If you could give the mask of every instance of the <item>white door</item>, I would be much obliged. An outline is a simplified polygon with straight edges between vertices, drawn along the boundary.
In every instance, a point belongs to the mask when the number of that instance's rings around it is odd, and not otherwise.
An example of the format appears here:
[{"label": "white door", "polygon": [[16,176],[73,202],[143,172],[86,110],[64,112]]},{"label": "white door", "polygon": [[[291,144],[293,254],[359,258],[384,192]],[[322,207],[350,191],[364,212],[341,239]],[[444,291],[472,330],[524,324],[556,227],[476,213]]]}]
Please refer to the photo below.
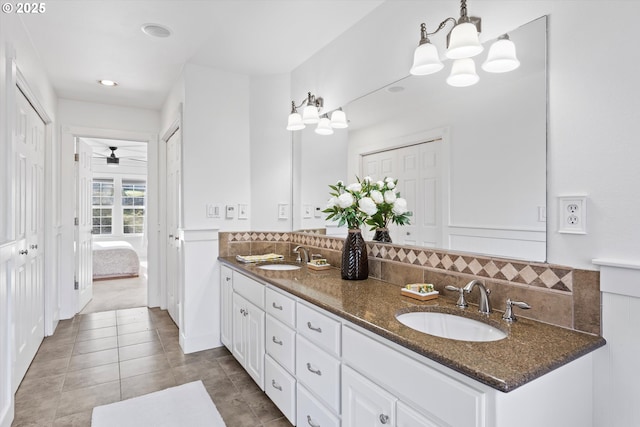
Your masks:
[{"label": "white door", "polygon": [[394,396],[346,366],[343,366],[342,389],[342,413],[343,425],[351,427],[370,426],[395,426],[395,404],[397,400]]},{"label": "white door", "polygon": [[44,336],[44,290],[43,277],[44,255],[44,148],[45,124],[20,90],[16,87],[16,120],[14,136],[14,143],[16,151],[15,166],[16,200],[15,225],[17,249],[15,264],[16,275],[12,292],[13,314],[14,351],[13,388],[17,388],[37,351]]},{"label": "white door", "polygon": [[232,303],[233,305],[232,297],[233,295],[232,270],[225,266],[221,266],[221,341],[230,351],[232,348],[232,338],[233,334],[232,329],[233,322],[232,317]]},{"label": "white door", "polygon": [[260,388],[264,390],[264,362],[265,340],[265,313],[261,310],[252,304],[247,302],[245,310],[245,323],[247,340],[246,363],[245,369],[254,380],[258,384]]},{"label": "white door", "polygon": [[374,180],[380,180],[389,176],[398,179],[398,190],[407,201],[409,211],[413,213],[409,225],[401,226],[389,226],[390,234],[394,243],[430,247],[444,247],[442,240],[442,224],[444,220],[441,216],[444,192],[442,176],[443,172],[442,160],[442,140],[438,139],[433,141],[372,154],[365,155],[362,159],[362,175],[369,176]]},{"label": "white door", "polygon": [[179,128],[169,139],[166,146],[166,173],[167,171],[166,202],[167,234],[166,253],[167,258],[166,267],[167,293],[167,306],[168,312],[178,327],[180,327],[179,313],[180,299],[180,251],[181,247],[179,237],[179,230],[181,222],[181,133]]},{"label": "white door", "polygon": [[246,363],[248,341],[245,316],[246,317],[248,314],[245,308],[248,302],[238,294],[234,293],[232,295],[232,348],[232,352],[237,361],[244,367]]},{"label": "white door", "polygon": [[77,190],[76,213],[77,222],[76,229],[76,268],[75,277],[77,282],[78,296],[78,311],[79,313],[92,298],[92,283],[93,279],[92,266],[92,158],[92,150],[88,143],[78,139],[77,142],[76,180]]}]

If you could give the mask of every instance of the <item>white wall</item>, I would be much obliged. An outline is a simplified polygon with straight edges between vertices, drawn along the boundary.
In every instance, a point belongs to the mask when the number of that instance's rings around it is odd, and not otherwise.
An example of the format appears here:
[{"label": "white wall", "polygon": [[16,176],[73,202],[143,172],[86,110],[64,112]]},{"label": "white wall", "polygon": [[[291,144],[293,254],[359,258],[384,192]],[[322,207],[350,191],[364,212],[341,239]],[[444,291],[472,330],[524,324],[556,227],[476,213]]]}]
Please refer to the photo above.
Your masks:
[{"label": "white wall", "polygon": [[229,230],[249,230],[251,226],[250,221],[236,219],[208,218],[206,214],[206,204],[219,204],[223,207],[229,205],[237,208],[238,204],[250,204],[250,93],[248,77],[191,64],[187,64],[184,71],[185,95],[183,125],[183,206],[184,210],[183,225],[185,229],[201,229],[218,228],[222,231]]},{"label": "white wall", "polygon": [[292,135],[284,126],[287,114],[287,107],[291,100],[289,96],[290,84],[290,75],[253,76],[250,81],[250,130],[251,202],[249,206],[249,216],[252,229],[270,231],[291,231],[291,219],[278,219],[278,204],[283,203],[291,205],[291,195]]}]

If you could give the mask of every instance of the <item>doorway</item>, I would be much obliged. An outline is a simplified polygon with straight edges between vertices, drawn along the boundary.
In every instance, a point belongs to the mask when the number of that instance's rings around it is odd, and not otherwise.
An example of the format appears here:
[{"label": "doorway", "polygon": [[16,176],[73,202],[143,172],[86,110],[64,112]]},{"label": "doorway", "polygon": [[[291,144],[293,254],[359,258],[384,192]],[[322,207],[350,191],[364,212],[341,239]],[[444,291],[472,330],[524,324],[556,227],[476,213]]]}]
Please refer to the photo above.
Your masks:
[{"label": "doorway", "polygon": [[[75,137],[77,159],[77,187],[76,278],[79,295],[79,309],[81,314],[144,306],[148,305],[147,247],[149,234],[147,209],[148,191],[148,167],[147,142],[89,137]],[[90,242],[87,250],[86,239]]]}]

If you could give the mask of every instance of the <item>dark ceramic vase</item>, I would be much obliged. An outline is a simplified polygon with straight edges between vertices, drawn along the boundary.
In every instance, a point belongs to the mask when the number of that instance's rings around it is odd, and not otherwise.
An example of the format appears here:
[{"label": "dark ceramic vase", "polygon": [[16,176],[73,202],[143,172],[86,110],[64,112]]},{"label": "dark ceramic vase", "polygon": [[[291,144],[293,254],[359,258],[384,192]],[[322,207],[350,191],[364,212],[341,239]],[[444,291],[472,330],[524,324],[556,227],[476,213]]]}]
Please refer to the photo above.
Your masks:
[{"label": "dark ceramic vase", "polygon": [[349,280],[363,280],[368,278],[368,259],[366,243],[361,233],[361,229],[350,229],[343,245],[341,272],[342,279]]},{"label": "dark ceramic vase", "polygon": [[373,240],[376,241],[383,243],[392,243],[392,240],[389,234],[389,230],[386,228],[377,228],[374,235]]}]

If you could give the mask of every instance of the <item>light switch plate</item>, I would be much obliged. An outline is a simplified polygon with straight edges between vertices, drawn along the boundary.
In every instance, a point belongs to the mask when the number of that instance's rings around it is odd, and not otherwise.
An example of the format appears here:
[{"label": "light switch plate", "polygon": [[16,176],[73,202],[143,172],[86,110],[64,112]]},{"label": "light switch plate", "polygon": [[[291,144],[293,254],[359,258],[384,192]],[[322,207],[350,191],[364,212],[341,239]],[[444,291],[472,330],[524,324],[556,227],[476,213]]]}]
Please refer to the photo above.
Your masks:
[{"label": "light switch plate", "polygon": [[278,219],[281,220],[285,220],[289,218],[289,204],[285,203],[282,203],[278,204]]},{"label": "light switch plate", "polygon": [[304,205],[303,208],[303,218],[307,219],[312,218],[312,206],[310,205]]},{"label": "light switch plate", "polygon": [[248,219],[248,205],[246,204],[239,204],[238,207],[238,219]]},{"label": "light switch plate", "polygon": [[221,216],[221,206],[218,204],[207,204],[206,207],[206,214],[207,218],[220,218]]},{"label": "light switch plate", "polygon": [[235,216],[235,206],[233,205],[227,205],[226,208],[226,219],[233,219]]},{"label": "light switch plate", "polygon": [[561,196],[558,198],[559,214],[558,233],[575,234],[586,234],[586,218],[587,200],[586,196]]}]

